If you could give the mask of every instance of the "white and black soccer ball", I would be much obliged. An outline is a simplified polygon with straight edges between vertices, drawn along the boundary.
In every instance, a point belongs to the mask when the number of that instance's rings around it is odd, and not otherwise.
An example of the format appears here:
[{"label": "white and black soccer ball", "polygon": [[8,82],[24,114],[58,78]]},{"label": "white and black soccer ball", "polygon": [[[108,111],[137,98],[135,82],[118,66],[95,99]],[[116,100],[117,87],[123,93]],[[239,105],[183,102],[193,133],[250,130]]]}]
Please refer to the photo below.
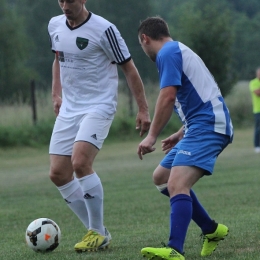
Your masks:
[{"label": "white and black soccer ball", "polygon": [[61,238],[61,232],[59,227],[53,220],[46,218],[39,218],[31,222],[27,228],[25,236],[26,238],[27,245],[32,249],[37,252],[50,252],[57,248],[60,242]]}]

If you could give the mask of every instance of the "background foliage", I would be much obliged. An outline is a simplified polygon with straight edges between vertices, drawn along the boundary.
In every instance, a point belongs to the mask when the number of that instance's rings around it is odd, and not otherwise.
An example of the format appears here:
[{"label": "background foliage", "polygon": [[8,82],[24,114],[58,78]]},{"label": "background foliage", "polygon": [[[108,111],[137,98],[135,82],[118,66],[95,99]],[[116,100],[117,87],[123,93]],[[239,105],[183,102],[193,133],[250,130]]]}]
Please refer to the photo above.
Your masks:
[{"label": "background foliage", "polygon": [[[126,42],[137,67],[144,81],[152,115],[156,97],[158,93],[158,75],[155,65],[145,55],[139,45],[137,37],[137,31],[140,21],[150,16],[160,15],[168,22],[173,39],[180,41],[187,45],[200,55],[214,76],[226,98],[235,127],[252,125],[251,102],[248,90],[248,80],[255,76],[255,68],[259,66],[260,50],[259,52],[260,33],[260,1],[256,0],[245,1],[241,0],[192,0],[135,0],[129,1],[115,0],[111,1],[103,0],[87,0],[87,6],[89,10],[106,18],[117,26]],[[52,108],[50,92],[51,84],[51,69],[54,56],[50,49],[47,28],[48,23],[51,17],[62,13],[57,2],[52,0],[38,1],[23,0],[23,2],[16,0],[0,0],[0,29],[1,33],[0,46],[0,145],[5,147],[10,146],[48,144],[55,117]],[[136,108],[129,97],[124,77],[120,74],[120,83],[119,90],[120,94],[118,112],[112,126],[109,137],[124,139],[132,138],[137,135],[134,127]],[[35,79],[37,91],[37,104],[38,120],[37,125],[32,125],[30,102],[30,81]],[[171,120],[169,132],[173,131],[179,127],[175,120]],[[234,83],[243,80],[241,84]],[[133,105],[133,112],[129,110]]]},{"label": "background foliage", "polygon": [[[145,0],[141,1],[137,0],[127,1],[115,0],[111,1],[103,0],[87,0],[87,8],[116,24],[128,46],[141,75],[144,80],[157,81],[157,74],[154,64],[146,58],[139,45],[136,32],[140,21],[149,16],[159,15],[167,20],[174,38],[193,48],[202,58],[218,82],[224,96],[230,91],[236,80],[242,80],[254,77],[255,68],[259,66],[260,18],[260,1],[256,0],[245,1],[241,0],[210,0],[206,1],[200,0]],[[28,101],[29,91],[29,82],[33,79],[37,80],[37,87],[45,90],[50,89],[51,75],[51,67],[53,55],[49,48],[49,38],[47,32],[47,26],[51,17],[61,14],[57,1],[50,0],[40,1],[23,0],[22,4],[17,0],[0,0],[1,7],[0,28],[1,32],[0,47],[0,101],[10,101],[19,100]]]}]

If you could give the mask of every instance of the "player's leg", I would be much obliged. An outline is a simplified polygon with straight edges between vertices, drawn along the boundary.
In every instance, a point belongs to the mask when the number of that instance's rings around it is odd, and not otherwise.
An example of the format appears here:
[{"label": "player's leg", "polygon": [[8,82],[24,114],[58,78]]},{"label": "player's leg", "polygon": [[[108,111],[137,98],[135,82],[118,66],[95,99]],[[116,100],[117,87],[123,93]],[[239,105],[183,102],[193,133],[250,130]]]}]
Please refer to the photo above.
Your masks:
[{"label": "player's leg", "polygon": [[193,185],[203,176],[203,170],[199,168],[195,167],[185,166],[176,166],[172,167],[168,182],[168,189],[170,197],[170,205],[171,209],[170,220],[170,234],[169,241],[167,247],[163,248],[143,248],[141,252],[145,256],[151,259],[154,257],[160,257],[163,259],[185,259],[183,255],[184,254],[183,249],[185,239],[189,224],[191,220],[192,216],[192,200],[190,196],[190,190]]},{"label": "player's leg", "polygon": [[256,113],[254,116],[255,118],[255,122],[254,137],[254,143],[255,151],[256,153],[260,153],[260,113]]},{"label": "player's leg", "polygon": [[[191,188],[190,190],[190,196],[192,199],[192,219],[201,229],[203,234],[206,234],[214,232],[217,226],[217,225],[210,217],[197,198],[195,193]],[[155,170],[153,176],[154,183],[159,191],[164,195],[170,197],[167,185],[170,174],[170,168],[166,168],[160,165],[158,165],[158,166]],[[164,159],[162,163],[164,166],[168,167],[166,163],[167,159]]]},{"label": "player's leg", "polygon": [[73,123],[74,120],[66,118],[57,117],[54,127],[50,144],[49,152],[50,154],[50,178],[57,187],[68,206],[77,216],[83,224],[88,230],[89,226],[88,215],[83,196],[83,192],[77,179],[73,177],[73,170],[71,160],[72,149],[74,140],[78,129]]},{"label": "player's leg", "polygon": [[[168,184],[168,188],[171,199],[171,203],[176,201],[174,199],[178,198],[179,194],[183,194],[188,195],[190,191],[186,190],[200,179],[199,176],[208,175],[212,174],[216,159],[223,149],[227,146],[230,141],[228,136],[201,129],[192,129],[180,143],[180,147],[174,160]],[[192,217],[201,227],[204,234],[204,240],[201,255],[204,256],[210,255],[215,249],[219,241],[224,239],[224,238],[228,233],[228,228],[221,224],[216,225],[213,221],[209,219],[206,212],[196,198],[195,193],[191,192],[190,194],[196,206],[192,213]],[[200,218],[205,218],[208,224],[204,225],[200,222]],[[174,213],[174,204],[171,204]],[[183,166],[186,171],[181,171]],[[189,179],[184,179],[186,175]],[[179,242],[181,242],[180,238]]]},{"label": "player's leg", "polygon": [[193,209],[192,204],[192,199],[190,196],[190,189],[203,175],[204,170],[196,167],[184,166],[176,166],[171,168],[171,172],[168,183],[168,189],[170,197],[171,212],[170,217],[170,224],[171,222],[170,231],[170,237],[168,245],[173,248],[179,251],[177,252],[183,253],[183,248],[185,239],[189,224],[192,218]]},{"label": "player's leg", "polygon": [[104,117],[97,114],[88,114],[81,119],[79,130],[76,137],[73,149],[72,160],[72,165],[83,191],[83,195],[88,212],[89,220],[89,232],[83,239],[83,240],[75,245],[75,250],[80,251],[93,251],[106,248],[109,244],[111,240],[111,236],[103,224],[103,187],[100,179],[93,168],[93,163],[107,136],[112,120],[104,118]]},{"label": "player's leg", "polygon": [[[208,174],[212,173],[215,162],[218,155],[226,146],[229,142],[229,138],[226,136],[210,132],[198,130],[192,130],[192,135],[188,135],[185,139],[178,143],[176,147],[169,153],[168,153],[164,159],[154,172],[154,179],[157,187],[164,195],[169,196],[168,188],[166,188],[166,176],[169,176],[170,162],[173,162],[173,166],[178,166],[188,164],[191,166],[196,162],[198,167],[193,167],[191,168],[203,169],[207,175]],[[201,253],[202,256],[210,255],[215,249],[220,240],[224,239],[228,232],[228,228],[222,224],[218,224],[216,230],[216,225],[210,218],[197,199],[195,194],[190,188],[190,194],[192,201],[192,218],[204,231],[204,240],[203,247]],[[178,200],[186,200],[186,211],[189,207],[189,199],[187,196],[189,191],[186,191],[187,194],[184,193],[184,196],[173,196],[171,199],[172,205],[178,205]],[[175,247],[180,247],[176,250],[181,250],[181,242],[184,238],[182,236]],[[203,142],[200,141],[200,138],[192,139],[193,135],[195,135],[202,138]],[[207,222],[203,224],[200,222],[200,218]],[[210,230],[214,233],[205,233]],[[216,232],[219,233],[216,238]],[[177,160],[175,157],[177,153]],[[169,158],[170,155],[173,158]],[[177,187],[181,187],[179,184]]]},{"label": "player's leg", "polygon": [[105,234],[103,223],[103,189],[101,181],[97,174],[92,167],[95,158],[99,151],[93,144],[86,142],[79,141],[75,142],[73,151],[72,160],[73,168],[83,191],[83,195],[85,202],[89,215],[89,229],[97,232],[103,235]]}]

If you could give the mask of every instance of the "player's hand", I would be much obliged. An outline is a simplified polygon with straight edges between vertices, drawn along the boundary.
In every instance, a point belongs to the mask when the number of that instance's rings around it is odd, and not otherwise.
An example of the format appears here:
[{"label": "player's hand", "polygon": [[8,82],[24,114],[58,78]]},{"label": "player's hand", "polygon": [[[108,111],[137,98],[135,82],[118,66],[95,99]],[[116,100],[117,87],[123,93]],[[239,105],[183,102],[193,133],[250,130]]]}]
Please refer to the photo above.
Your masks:
[{"label": "player's hand", "polygon": [[152,146],[156,143],[156,138],[153,137],[148,135],[139,145],[137,151],[137,153],[138,155],[141,160],[143,159],[143,155],[145,155],[145,154],[153,152],[156,148]]},{"label": "player's hand", "polygon": [[180,138],[178,134],[176,133],[173,134],[160,142],[163,144],[161,144],[162,150],[166,155],[178,142],[179,142]]},{"label": "player's hand", "polygon": [[53,100],[53,108],[56,116],[58,116],[62,101],[61,97],[59,96],[55,96],[57,97],[53,97],[52,102]]},{"label": "player's hand", "polygon": [[140,128],[140,134],[141,138],[147,131],[149,131],[150,126],[151,122],[149,113],[148,111],[142,112],[139,111],[136,118],[136,129],[139,130]]}]

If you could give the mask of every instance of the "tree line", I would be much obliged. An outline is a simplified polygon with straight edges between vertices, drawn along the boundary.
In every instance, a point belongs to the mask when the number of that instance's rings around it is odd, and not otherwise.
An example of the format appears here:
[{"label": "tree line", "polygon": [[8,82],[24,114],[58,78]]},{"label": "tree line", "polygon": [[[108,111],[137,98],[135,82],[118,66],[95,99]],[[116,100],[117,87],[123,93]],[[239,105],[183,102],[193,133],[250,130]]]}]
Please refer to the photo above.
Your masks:
[{"label": "tree line", "polygon": [[[146,58],[138,43],[137,31],[140,21],[149,16],[159,15],[168,22],[173,39],[178,40],[192,48],[204,61],[216,79],[224,95],[228,94],[237,80],[250,79],[254,77],[255,68],[260,66],[259,58],[260,54],[259,46],[260,38],[260,0],[254,0],[247,1],[241,0],[141,0],[124,1],[120,0],[87,0],[87,9],[106,18],[117,26],[126,42],[143,80],[157,81],[157,73],[155,65]],[[32,79],[36,80],[38,88],[50,89],[51,81],[51,67],[54,56],[50,49],[49,38],[47,31],[47,26],[50,18],[62,13],[57,2],[52,0],[38,1],[25,0],[21,1],[15,0],[0,0],[0,29],[1,33],[0,42],[0,101],[16,102],[18,100],[24,102],[28,100],[30,92],[29,83]]]}]

